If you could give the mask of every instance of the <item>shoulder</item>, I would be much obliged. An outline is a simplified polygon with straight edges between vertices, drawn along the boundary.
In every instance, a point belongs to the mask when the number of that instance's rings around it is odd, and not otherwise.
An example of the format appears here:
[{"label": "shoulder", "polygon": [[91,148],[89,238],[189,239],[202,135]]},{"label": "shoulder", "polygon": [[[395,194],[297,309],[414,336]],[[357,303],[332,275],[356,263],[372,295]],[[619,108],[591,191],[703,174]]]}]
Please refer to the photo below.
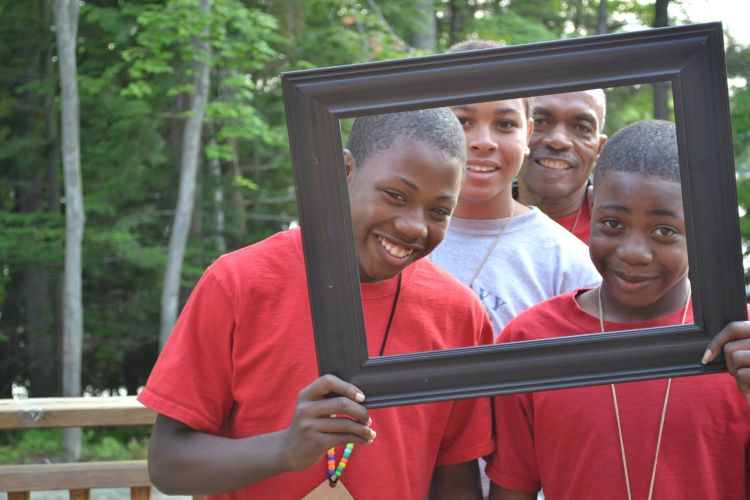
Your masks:
[{"label": "shoulder", "polygon": [[277,282],[292,276],[304,276],[304,264],[299,229],[294,229],[277,233],[263,240],[221,256],[206,270],[206,275],[214,278],[227,289],[238,289],[249,283],[260,282]]},{"label": "shoulder", "polygon": [[414,267],[413,280],[414,278],[414,285],[422,289],[428,296],[439,297],[443,296],[454,299],[455,301],[463,303],[479,303],[478,299],[471,289],[448,272],[441,267],[426,259],[421,259],[412,264]]},{"label": "shoulder", "polygon": [[561,276],[567,276],[566,281],[570,280],[573,286],[569,286],[555,292],[568,291],[579,286],[594,285],[600,281],[600,277],[590,258],[588,246],[577,237],[550,218],[536,207],[532,206],[527,219],[519,224],[519,229],[514,232],[514,245],[523,246],[527,260],[532,260],[547,270],[552,269],[555,274]]},{"label": "shoulder", "polygon": [[436,332],[443,332],[438,334],[440,344],[445,344],[445,348],[492,343],[493,331],[489,317],[481,301],[470,288],[436,265],[424,258],[412,264],[413,270],[408,286],[410,293],[402,295],[408,302],[409,314],[416,328],[418,323],[424,327],[427,335],[432,335]]},{"label": "shoulder", "polygon": [[466,318],[470,316],[476,321],[482,321],[486,314],[485,309],[477,295],[466,285],[437,265],[425,259],[421,259],[413,264],[414,268],[413,277],[411,285],[417,293],[421,302],[427,307],[444,315],[449,313],[457,317]]},{"label": "shoulder", "polygon": [[569,331],[581,331],[584,313],[578,305],[575,298],[581,290],[574,290],[550,298],[536,304],[516,315],[505,327],[498,338],[498,342],[505,342],[542,339],[566,336]]},{"label": "shoulder", "polygon": [[532,221],[538,230],[536,237],[547,244],[568,251],[575,254],[584,254],[588,259],[588,248],[581,240],[541,211],[536,207],[531,207]]}]

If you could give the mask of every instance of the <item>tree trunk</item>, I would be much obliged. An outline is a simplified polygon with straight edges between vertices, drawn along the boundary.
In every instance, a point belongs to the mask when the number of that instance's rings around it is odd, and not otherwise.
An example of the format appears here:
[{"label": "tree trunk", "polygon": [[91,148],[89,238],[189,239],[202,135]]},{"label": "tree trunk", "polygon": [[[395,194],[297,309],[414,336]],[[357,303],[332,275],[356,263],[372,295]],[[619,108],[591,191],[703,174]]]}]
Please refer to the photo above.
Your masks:
[{"label": "tree trunk", "polygon": [[[47,210],[51,213],[59,213],[61,208],[60,199],[59,161],[57,112],[55,100],[55,86],[50,85],[44,96],[45,120],[45,135],[47,151],[48,172],[47,177],[47,195],[48,203]],[[54,47],[50,42],[43,64],[44,77],[46,82],[55,82],[55,65],[53,61]],[[43,0],[45,26],[52,22],[49,3]]]},{"label": "tree trunk", "polygon": [[54,324],[50,296],[50,285],[49,272],[47,266],[31,265],[26,265],[23,271],[23,297],[27,344],[27,363],[29,374],[29,397],[50,397],[59,395],[59,366],[57,362]]},{"label": "tree trunk", "polygon": [[[61,211],[61,191],[59,171],[60,163],[60,147],[58,141],[58,119],[56,101],[56,90],[57,84],[55,63],[53,62],[54,46],[51,39],[43,64],[45,81],[49,82],[48,89],[44,96],[45,120],[45,136],[47,152],[47,212],[58,215]],[[64,280],[63,272],[55,267],[49,267],[48,272],[52,320],[52,326],[54,334],[55,355],[53,369],[55,373],[60,373],[61,365],[61,355],[59,347],[62,339],[62,301],[63,295],[62,284]],[[53,22],[53,15],[49,1],[41,0],[46,27]],[[55,385],[56,389],[55,396],[59,396],[61,392],[60,381],[56,380]]]},{"label": "tree trunk", "polygon": [[[194,201],[197,171],[201,142],[202,123],[207,102],[210,82],[209,70],[210,64],[210,46],[208,42],[208,31],[204,31],[204,37],[197,37],[194,43],[195,53],[199,56],[194,65],[195,74],[194,83],[195,88],[191,97],[191,111],[184,127],[181,161],[179,191],[175,215],[170,236],[161,303],[160,347],[163,347],[176,321],[178,305],[181,272],[191,219]],[[208,16],[211,8],[211,0],[200,0],[200,16]]]},{"label": "tree trunk", "polygon": [[607,34],[607,0],[600,0],[599,4],[598,15],[598,25],[597,34]]},{"label": "tree trunk", "polygon": [[[23,302],[25,333],[27,345],[26,353],[29,379],[29,397],[49,397],[58,395],[59,363],[57,364],[55,334],[52,307],[50,299],[50,283],[48,266],[37,263],[30,263],[23,266],[21,287]],[[43,210],[43,190],[40,172],[36,172],[26,180],[19,192],[19,207],[23,213],[37,213]]]},{"label": "tree trunk", "polygon": [[[56,0],[54,14],[57,41],[61,96],[62,159],[64,176],[66,225],[63,306],[63,365],[62,383],[64,396],[81,396],[81,374],[83,331],[82,288],[82,243],[84,224],[83,196],[80,163],[79,101],[77,79],[76,45],[79,10],[79,0]],[[63,447],[70,459],[77,460],[80,456],[80,429],[65,429]]]},{"label": "tree trunk", "polygon": [[247,233],[247,220],[245,208],[245,200],[243,194],[242,189],[235,185],[234,180],[242,175],[239,162],[238,141],[235,139],[230,139],[230,143],[232,158],[232,171],[229,178],[232,180],[231,197],[232,206],[235,219],[232,222],[232,227],[244,238]]},{"label": "tree trunk", "polygon": [[[218,253],[222,254],[226,253],[226,241],[224,235],[225,222],[223,181],[220,161],[218,157],[214,157],[209,162],[209,169],[212,179],[214,195],[213,197],[214,205],[214,239]],[[215,147],[216,143],[215,136],[211,136],[211,145]]]},{"label": "tree trunk", "polygon": [[413,20],[413,26],[410,41],[411,46],[420,49],[426,49],[434,52],[436,50],[437,38],[436,31],[437,29],[434,8],[434,0],[415,0],[415,9],[418,14],[418,18]]},{"label": "tree trunk", "polygon": [[[202,205],[203,195],[203,175],[201,170],[199,167],[196,171],[195,179],[194,198],[189,231],[188,235],[201,235],[203,231],[203,209]],[[200,158],[200,151],[198,155]]]},{"label": "tree trunk", "polygon": [[572,19],[573,27],[575,33],[579,33],[581,28],[583,24],[583,0],[575,0],[573,7],[574,11]]},{"label": "tree trunk", "polygon": [[[656,119],[669,120],[669,109],[668,105],[669,93],[669,82],[658,82],[653,85],[653,96],[654,118]],[[669,0],[656,0],[655,5],[655,17],[654,28],[669,26],[668,17],[668,10]]]},{"label": "tree trunk", "polygon": [[461,41],[464,22],[462,3],[455,0],[449,0],[450,21],[449,40],[449,44],[452,45]]}]

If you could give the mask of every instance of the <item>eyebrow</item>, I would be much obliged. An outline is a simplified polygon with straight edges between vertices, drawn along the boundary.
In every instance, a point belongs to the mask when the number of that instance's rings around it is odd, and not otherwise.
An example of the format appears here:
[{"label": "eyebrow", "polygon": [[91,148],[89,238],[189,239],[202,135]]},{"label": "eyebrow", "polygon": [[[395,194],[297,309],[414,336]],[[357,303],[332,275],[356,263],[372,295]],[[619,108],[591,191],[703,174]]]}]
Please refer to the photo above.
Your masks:
[{"label": "eyebrow", "polygon": [[[395,177],[414,191],[419,192],[420,190],[418,186],[411,181],[404,177],[397,174]],[[454,200],[458,198],[454,195],[450,194],[443,194],[436,197],[437,199]]]},{"label": "eyebrow", "polygon": [[621,205],[613,204],[605,204],[600,206],[601,209],[611,210],[623,212],[627,213],[631,213],[633,211],[627,207]]},{"label": "eyebrow", "polygon": [[[596,113],[584,112],[580,112],[573,115],[575,119],[589,122],[593,124],[598,124],[598,117]],[[552,112],[545,108],[540,106],[535,106],[533,111],[534,115],[541,114],[539,115],[549,116],[553,114]]]},{"label": "eyebrow", "polygon": [[[521,114],[519,110],[511,107],[505,107],[501,108],[494,109],[494,115],[499,115],[511,113],[519,115]],[[452,106],[452,109],[456,109],[468,112],[475,112],[476,108],[471,105],[459,105],[455,106]]]},{"label": "eyebrow", "polygon": [[664,209],[654,209],[646,212],[646,215],[650,215],[665,216],[673,218],[678,220],[682,218],[676,213],[670,210]]},{"label": "eyebrow", "polygon": [[[680,221],[681,217],[675,212],[670,210],[657,208],[646,211],[646,215],[651,216],[664,216],[673,218]],[[632,210],[629,208],[621,205],[613,204],[605,204],[600,207],[602,209],[617,211],[627,213],[632,213]]]},{"label": "eyebrow", "polygon": [[575,115],[575,118],[581,121],[584,121],[589,123],[595,126],[595,128],[598,124],[598,120],[595,114],[585,112],[583,113],[579,113]]},{"label": "eyebrow", "polygon": [[413,190],[418,192],[420,190],[418,186],[406,178],[399,175],[394,176]]}]

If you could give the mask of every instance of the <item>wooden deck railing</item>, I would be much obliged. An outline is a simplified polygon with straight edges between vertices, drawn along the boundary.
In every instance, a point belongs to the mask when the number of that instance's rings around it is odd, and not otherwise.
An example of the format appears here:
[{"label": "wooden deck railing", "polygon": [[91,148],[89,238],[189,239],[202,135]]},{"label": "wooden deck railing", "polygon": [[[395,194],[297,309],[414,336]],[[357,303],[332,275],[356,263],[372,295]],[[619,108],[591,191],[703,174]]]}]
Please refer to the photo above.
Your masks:
[{"label": "wooden deck railing", "polygon": [[[71,500],[88,500],[91,489],[106,488],[130,488],[131,500],[148,500],[152,492],[145,460],[127,461],[26,465],[10,465],[0,466],[0,492],[8,492],[8,500],[29,500],[31,491],[68,490]],[[32,428],[149,425],[154,423],[156,414],[142,405],[133,397],[113,397],[109,398],[51,398],[29,399],[0,399],[0,429],[28,429]]]}]

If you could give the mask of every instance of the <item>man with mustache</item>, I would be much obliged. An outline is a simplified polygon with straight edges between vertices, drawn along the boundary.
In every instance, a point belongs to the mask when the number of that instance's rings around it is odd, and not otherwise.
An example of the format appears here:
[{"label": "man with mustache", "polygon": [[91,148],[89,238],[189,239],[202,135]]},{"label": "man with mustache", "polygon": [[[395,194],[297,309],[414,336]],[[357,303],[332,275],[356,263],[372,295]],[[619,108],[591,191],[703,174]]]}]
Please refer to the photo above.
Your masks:
[{"label": "man with mustache", "polygon": [[534,97],[534,130],[529,143],[530,151],[519,174],[517,200],[523,204],[536,206],[542,211],[587,244],[589,240],[591,215],[587,195],[589,179],[598,157],[607,139],[603,132],[606,106],[604,93],[601,88],[567,93]]}]

